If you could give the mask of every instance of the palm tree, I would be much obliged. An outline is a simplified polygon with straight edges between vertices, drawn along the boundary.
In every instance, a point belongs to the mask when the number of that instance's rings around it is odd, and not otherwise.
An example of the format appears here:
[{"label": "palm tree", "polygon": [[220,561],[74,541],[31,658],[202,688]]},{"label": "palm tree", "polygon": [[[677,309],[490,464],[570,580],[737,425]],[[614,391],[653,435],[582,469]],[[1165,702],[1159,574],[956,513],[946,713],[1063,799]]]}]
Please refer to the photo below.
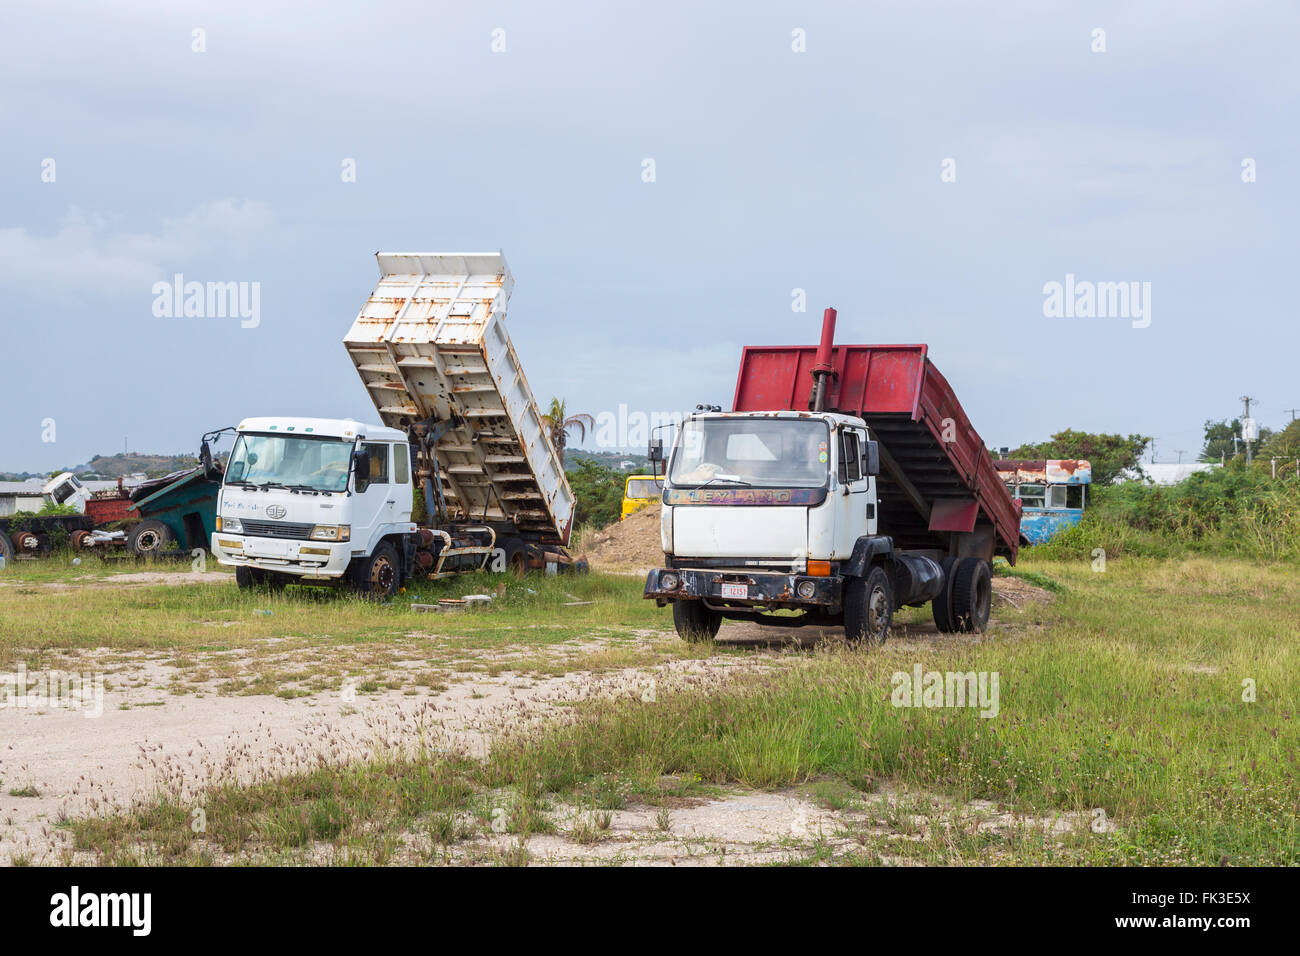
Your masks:
[{"label": "palm tree", "polygon": [[568,414],[565,401],[553,397],[548,408],[542,416],[542,420],[550,435],[553,444],[563,460],[569,429],[577,429],[581,440],[585,440],[588,429],[594,429],[595,423],[594,417],[587,413]]}]

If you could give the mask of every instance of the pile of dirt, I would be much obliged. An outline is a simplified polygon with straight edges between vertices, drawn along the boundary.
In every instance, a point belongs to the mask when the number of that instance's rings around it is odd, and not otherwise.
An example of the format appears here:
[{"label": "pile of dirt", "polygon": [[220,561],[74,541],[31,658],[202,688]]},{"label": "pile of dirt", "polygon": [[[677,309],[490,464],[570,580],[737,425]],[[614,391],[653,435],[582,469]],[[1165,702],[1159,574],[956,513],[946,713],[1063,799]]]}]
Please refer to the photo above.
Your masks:
[{"label": "pile of dirt", "polygon": [[585,542],[588,559],[593,568],[599,570],[647,570],[661,565],[664,559],[660,535],[661,503],[655,502],[623,520],[605,527]]}]

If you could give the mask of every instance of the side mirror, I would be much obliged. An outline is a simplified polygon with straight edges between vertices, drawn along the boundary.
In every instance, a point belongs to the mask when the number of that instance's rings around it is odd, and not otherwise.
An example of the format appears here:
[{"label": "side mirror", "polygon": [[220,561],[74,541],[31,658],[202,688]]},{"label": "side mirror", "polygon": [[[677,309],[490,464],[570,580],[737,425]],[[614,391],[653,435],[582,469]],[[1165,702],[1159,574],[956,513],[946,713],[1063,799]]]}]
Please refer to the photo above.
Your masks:
[{"label": "side mirror", "polygon": [[370,483],[370,454],[364,450],[357,450],[353,456],[353,465],[355,476],[355,484],[357,492],[364,492]]},{"label": "side mirror", "polygon": [[873,477],[880,474],[880,464],[879,443],[873,440],[869,440],[864,443],[862,453],[862,475]]},{"label": "side mirror", "polygon": [[213,459],[210,444],[206,440],[201,442],[199,457],[200,463],[205,476],[209,478],[213,477]]},{"label": "side mirror", "polygon": [[649,441],[647,455],[648,460],[652,463],[658,463],[664,461],[664,456],[663,443],[662,439],[654,438]]}]

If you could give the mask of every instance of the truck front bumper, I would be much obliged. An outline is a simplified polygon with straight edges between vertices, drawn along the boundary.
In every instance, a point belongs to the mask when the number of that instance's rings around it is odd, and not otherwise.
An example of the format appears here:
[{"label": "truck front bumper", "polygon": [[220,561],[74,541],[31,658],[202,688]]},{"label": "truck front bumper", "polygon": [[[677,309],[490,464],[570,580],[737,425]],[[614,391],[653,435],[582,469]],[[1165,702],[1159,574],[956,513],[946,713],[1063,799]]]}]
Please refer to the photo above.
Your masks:
[{"label": "truck front bumper", "polygon": [[244,566],[296,576],[306,579],[326,580],[339,578],[344,574],[352,558],[351,544],[264,538],[215,531],[211,538],[211,549],[220,564],[237,567]]},{"label": "truck front bumper", "polygon": [[659,606],[682,600],[702,600],[713,606],[751,607],[760,606],[785,609],[802,609],[834,613],[840,609],[843,581],[841,575],[815,576],[778,572],[664,568],[650,571],[645,584],[644,599],[654,599]]}]

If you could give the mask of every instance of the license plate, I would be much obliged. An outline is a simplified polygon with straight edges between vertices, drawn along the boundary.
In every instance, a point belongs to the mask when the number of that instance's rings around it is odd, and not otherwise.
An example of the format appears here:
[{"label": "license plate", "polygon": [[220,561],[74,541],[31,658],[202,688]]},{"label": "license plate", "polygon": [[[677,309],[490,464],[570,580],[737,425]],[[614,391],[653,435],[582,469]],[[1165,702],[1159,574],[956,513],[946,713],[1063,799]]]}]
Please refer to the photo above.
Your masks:
[{"label": "license plate", "polygon": [[724,598],[729,598],[748,599],[748,586],[745,584],[729,584],[725,583],[721,585],[721,596]]},{"label": "license plate", "polygon": [[289,543],[285,541],[258,539],[246,540],[245,552],[253,556],[284,558],[289,554]]}]

